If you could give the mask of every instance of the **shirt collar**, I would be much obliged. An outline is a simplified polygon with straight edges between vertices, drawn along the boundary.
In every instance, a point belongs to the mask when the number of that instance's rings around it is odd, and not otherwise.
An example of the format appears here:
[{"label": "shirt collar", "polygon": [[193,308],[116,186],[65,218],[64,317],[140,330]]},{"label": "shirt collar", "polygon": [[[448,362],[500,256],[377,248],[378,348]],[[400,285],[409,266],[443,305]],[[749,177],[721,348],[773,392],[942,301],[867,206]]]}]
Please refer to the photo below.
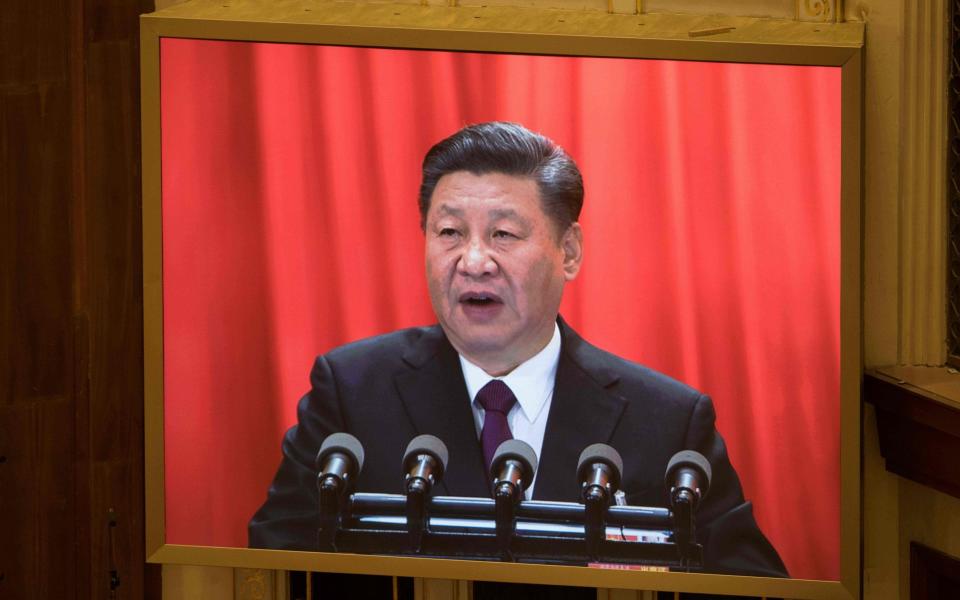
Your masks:
[{"label": "shirt collar", "polygon": [[461,355],[459,357],[468,393],[473,404],[480,389],[494,379],[500,379],[509,387],[516,397],[521,409],[528,420],[534,421],[552,394],[560,355],[561,339],[559,328],[555,323],[553,335],[550,341],[540,352],[519,365],[506,375],[501,377],[493,377]]}]

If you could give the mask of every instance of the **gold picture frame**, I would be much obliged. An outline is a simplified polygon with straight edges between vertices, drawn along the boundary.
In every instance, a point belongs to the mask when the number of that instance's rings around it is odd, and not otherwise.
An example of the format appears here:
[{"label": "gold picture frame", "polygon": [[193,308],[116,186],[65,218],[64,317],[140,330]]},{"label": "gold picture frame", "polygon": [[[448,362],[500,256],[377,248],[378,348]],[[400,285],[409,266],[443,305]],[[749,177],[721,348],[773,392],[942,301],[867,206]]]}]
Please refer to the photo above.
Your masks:
[{"label": "gold picture frame", "polygon": [[[149,562],[278,569],[316,570],[425,577],[767,596],[815,599],[858,598],[861,585],[861,412],[860,408],[861,338],[861,245],[863,25],[859,23],[810,23],[755,18],[654,14],[628,15],[512,7],[438,7],[407,4],[369,4],[319,1],[193,0],[141,17],[141,91],[143,158],[143,203],[146,514],[146,552]],[[174,545],[165,543],[164,527],[162,230],[161,221],[160,39],[164,37],[515,53],[832,66],[841,68],[841,105],[823,110],[841,110],[841,416],[840,581],[762,578],[711,574],[606,570],[563,566]]]}]

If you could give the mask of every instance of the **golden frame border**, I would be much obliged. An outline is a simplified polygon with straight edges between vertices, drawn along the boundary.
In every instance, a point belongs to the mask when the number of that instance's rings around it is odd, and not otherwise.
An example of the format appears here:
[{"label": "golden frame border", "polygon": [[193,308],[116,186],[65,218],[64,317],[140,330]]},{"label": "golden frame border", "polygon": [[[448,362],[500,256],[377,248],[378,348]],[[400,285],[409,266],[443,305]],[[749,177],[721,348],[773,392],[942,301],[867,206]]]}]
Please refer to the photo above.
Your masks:
[{"label": "golden frame border", "polygon": [[[146,555],[148,562],[255,568],[317,570],[423,577],[556,584],[594,587],[769,596],[815,600],[859,598],[862,594],[861,415],[860,388],[862,365],[862,113],[864,27],[861,23],[810,23],[755,18],[656,14],[628,15],[512,7],[439,7],[399,4],[357,4],[319,0],[219,0],[194,0],[140,17],[143,220]],[[785,579],[722,575],[609,570],[571,566],[495,563],[476,561],[173,545],[165,543],[163,416],[163,344],[159,39],[164,37],[565,55],[833,66],[841,68],[841,428],[840,581]]]}]

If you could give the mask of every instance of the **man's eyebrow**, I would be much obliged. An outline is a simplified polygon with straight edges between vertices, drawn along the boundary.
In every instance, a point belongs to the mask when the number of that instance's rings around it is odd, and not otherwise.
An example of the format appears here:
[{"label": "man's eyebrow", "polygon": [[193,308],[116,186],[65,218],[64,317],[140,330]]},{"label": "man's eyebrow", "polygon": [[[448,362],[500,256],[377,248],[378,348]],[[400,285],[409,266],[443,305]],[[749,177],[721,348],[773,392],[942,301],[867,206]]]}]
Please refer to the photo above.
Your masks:
[{"label": "man's eyebrow", "polygon": [[455,216],[461,216],[465,213],[461,208],[452,207],[447,204],[441,204],[438,208],[438,212],[445,214],[449,214]]},{"label": "man's eyebrow", "polygon": [[[488,216],[493,220],[515,220],[524,223],[528,221],[513,208],[497,208],[488,211]],[[462,217],[466,212],[461,208],[444,204],[439,204],[437,211],[443,215],[450,215],[456,217]]]},{"label": "man's eyebrow", "polygon": [[525,223],[526,223],[526,219],[519,214],[515,209],[509,208],[502,208],[498,209],[493,209],[488,212],[488,214],[493,220],[508,219],[516,220]]}]

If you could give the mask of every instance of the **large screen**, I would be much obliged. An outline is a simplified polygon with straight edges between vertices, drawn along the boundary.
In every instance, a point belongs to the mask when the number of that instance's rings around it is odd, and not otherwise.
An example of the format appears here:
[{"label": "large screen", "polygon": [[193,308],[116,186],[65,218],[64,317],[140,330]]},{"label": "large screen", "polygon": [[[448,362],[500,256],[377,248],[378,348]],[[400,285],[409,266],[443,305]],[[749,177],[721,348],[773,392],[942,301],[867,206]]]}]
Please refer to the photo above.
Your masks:
[{"label": "large screen", "polygon": [[297,421],[297,401],[310,390],[313,359],[343,344],[403,328],[435,324],[424,274],[424,240],[417,203],[422,158],[432,145],[466,125],[490,121],[514,121],[555,141],[578,163],[584,179],[583,268],[565,290],[560,315],[579,335],[600,348],[684,382],[712,398],[719,432],[757,521],[794,579],[840,579],[840,327],[841,69],[832,67],[481,53],[162,38],[160,47],[163,303],[163,443],[166,544],[248,547],[248,522],[264,501],[281,459],[280,440]]}]

